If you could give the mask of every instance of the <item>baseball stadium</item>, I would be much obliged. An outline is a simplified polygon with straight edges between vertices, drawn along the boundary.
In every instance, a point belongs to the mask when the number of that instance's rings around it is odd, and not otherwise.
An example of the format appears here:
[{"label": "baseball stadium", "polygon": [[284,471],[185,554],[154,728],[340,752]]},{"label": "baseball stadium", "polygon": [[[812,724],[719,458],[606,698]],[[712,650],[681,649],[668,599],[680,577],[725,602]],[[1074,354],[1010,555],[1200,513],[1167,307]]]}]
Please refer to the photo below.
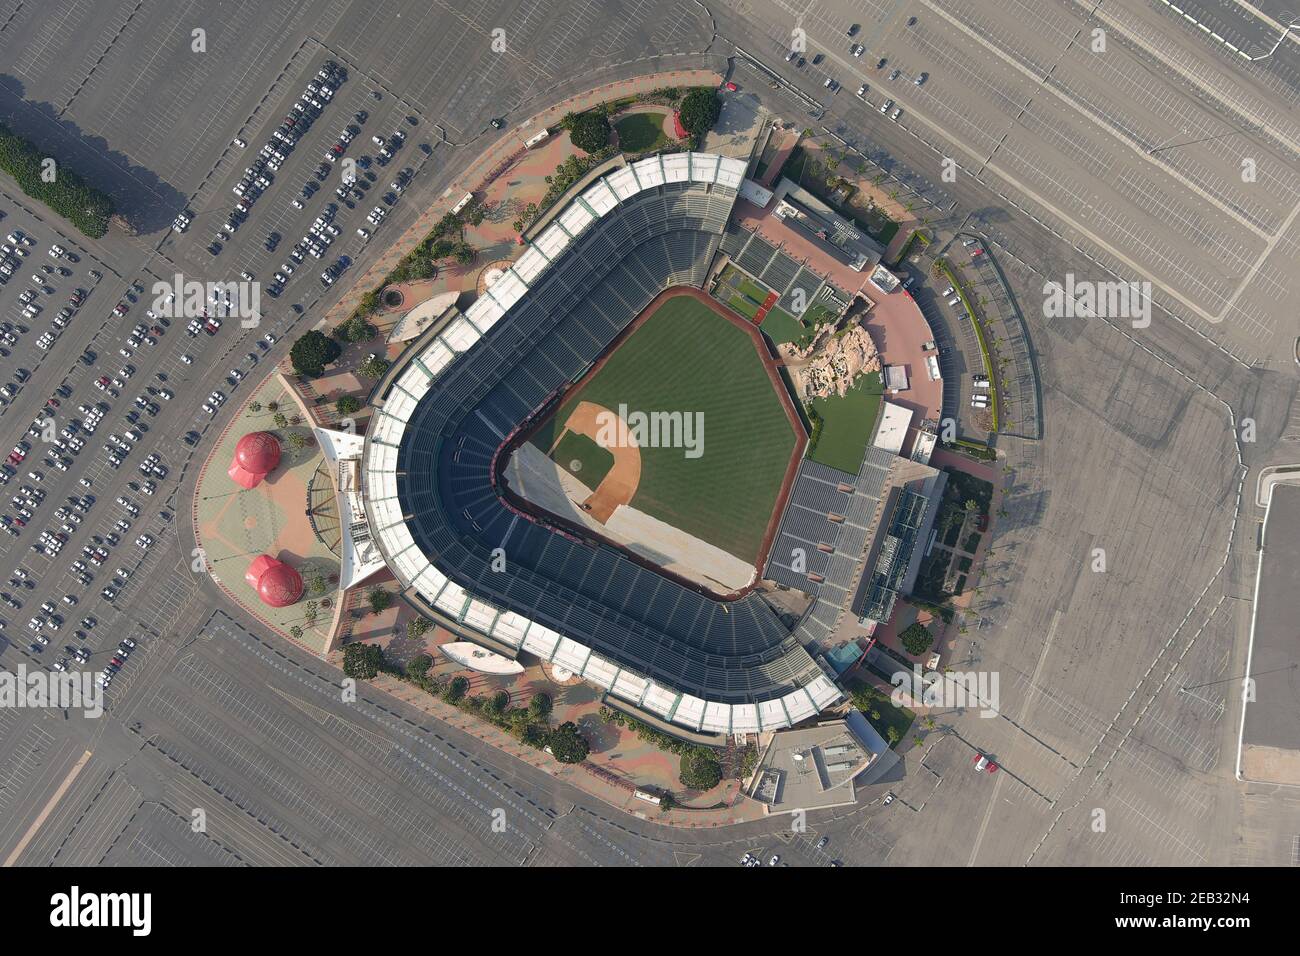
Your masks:
[{"label": "baseball stadium", "polygon": [[840,690],[806,648],[839,612],[845,592],[825,592],[793,628],[750,585],[760,577],[794,482],[820,480],[852,516],[855,476],[837,472],[832,482],[803,457],[808,436],[756,330],[699,291],[721,249],[747,163],[714,154],[680,152],[628,163],[621,155],[595,168],[524,234],[522,254],[464,313],[454,310],[415,339],[376,386],[362,472],[371,535],[413,606],[453,632],[508,657],[534,655],[601,688],[610,699],[682,734],[746,733],[791,726],[842,699]]}]

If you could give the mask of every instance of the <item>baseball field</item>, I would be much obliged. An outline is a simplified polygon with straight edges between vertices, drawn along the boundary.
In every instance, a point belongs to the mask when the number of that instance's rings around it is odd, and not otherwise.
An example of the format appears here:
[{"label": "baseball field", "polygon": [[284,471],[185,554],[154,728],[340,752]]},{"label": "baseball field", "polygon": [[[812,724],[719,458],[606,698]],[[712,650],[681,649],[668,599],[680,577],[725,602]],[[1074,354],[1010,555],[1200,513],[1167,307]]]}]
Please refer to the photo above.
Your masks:
[{"label": "baseball field", "polygon": [[592,492],[579,506],[596,522],[628,527],[628,515],[644,515],[752,565],[757,562],[793,456],[804,442],[764,365],[754,336],[694,295],[668,295],[586,376],[528,440],[581,487]]}]

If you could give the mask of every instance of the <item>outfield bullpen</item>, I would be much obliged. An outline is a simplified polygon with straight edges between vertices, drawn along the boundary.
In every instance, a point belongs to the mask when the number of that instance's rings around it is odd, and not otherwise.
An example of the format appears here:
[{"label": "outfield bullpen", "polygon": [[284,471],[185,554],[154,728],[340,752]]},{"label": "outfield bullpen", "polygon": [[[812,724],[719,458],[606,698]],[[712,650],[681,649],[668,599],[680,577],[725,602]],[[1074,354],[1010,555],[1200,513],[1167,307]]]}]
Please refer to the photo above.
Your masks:
[{"label": "outfield bullpen", "polygon": [[[527,442],[561,468],[572,501],[575,477],[592,493],[581,506],[602,525],[614,514],[610,527],[619,524],[622,504],[728,553],[753,568],[760,564],[805,438],[795,411],[754,327],[724,310],[697,290],[677,289],[658,297],[596,366],[566,394],[556,410],[540,423]],[[592,413],[613,413],[619,425],[635,424],[637,412],[698,413],[699,457],[689,457],[684,447],[654,447],[643,438],[632,449],[602,447],[592,427]]]}]

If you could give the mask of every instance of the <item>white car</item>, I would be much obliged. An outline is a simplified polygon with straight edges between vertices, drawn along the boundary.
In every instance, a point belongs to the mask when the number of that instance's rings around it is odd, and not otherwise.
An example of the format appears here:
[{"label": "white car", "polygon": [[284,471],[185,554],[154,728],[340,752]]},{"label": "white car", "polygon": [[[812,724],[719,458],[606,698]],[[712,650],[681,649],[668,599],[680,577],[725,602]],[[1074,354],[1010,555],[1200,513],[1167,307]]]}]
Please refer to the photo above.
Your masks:
[{"label": "white car", "polygon": [[188,365],[192,365],[194,359],[188,354],[182,354],[180,357],[180,361],[184,364]]}]

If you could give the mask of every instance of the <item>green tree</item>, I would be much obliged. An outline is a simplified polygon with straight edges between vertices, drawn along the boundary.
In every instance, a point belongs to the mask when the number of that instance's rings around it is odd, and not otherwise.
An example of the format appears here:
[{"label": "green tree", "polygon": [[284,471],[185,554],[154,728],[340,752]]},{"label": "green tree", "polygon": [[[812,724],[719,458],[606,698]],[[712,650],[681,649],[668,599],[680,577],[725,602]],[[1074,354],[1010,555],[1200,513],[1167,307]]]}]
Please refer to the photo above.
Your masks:
[{"label": "green tree", "polygon": [[445,698],[449,703],[456,704],[463,700],[469,687],[469,683],[468,679],[462,676],[457,676],[449,683],[445,692]]},{"label": "green tree", "polygon": [[287,417],[282,413],[276,412],[273,417],[273,422],[277,428],[284,428],[288,426],[289,422]]},{"label": "green tree", "polygon": [[683,786],[695,791],[708,791],[721,782],[722,772],[721,764],[709,749],[696,746],[681,756],[679,779]]},{"label": "green tree", "polygon": [[721,110],[721,99],[713,88],[703,87],[691,90],[682,100],[679,110],[679,118],[684,129],[698,141],[711,129],[718,120]]},{"label": "green tree", "polygon": [[350,678],[370,680],[376,676],[383,661],[383,653],[381,648],[377,645],[358,642],[346,645],[344,651],[344,673]]},{"label": "green tree", "polygon": [[548,694],[538,692],[530,700],[528,706],[528,714],[535,719],[542,719],[548,716],[552,710],[552,701]]},{"label": "green tree", "polygon": [[358,368],[358,374],[366,378],[377,379],[385,374],[389,367],[390,362],[378,356],[373,356],[366,359]]},{"label": "green tree", "polygon": [[309,444],[307,437],[299,432],[292,432],[287,437],[287,442],[291,450],[296,451],[300,451]]},{"label": "green tree", "polygon": [[590,751],[589,744],[580,732],[576,724],[570,721],[562,724],[547,735],[547,744],[556,760],[561,763],[570,764],[578,763],[586,759]]},{"label": "green tree", "polygon": [[291,363],[296,373],[309,378],[317,378],[324,374],[325,366],[336,359],[341,353],[340,347],[336,341],[316,330],[310,330],[294,342],[290,352]]},{"label": "green tree", "polygon": [[367,598],[373,614],[378,615],[392,605],[393,601],[393,597],[391,593],[385,589],[376,587],[369,591]]},{"label": "green tree", "polygon": [[335,403],[336,410],[340,415],[345,416],[350,415],[360,410],[362,405],[359,399],[351,395],[343,395]]},{"label": "green tree", "polygon": [[[12,177],[24,192],[70,222],[82,233],[92,238],[104,237],[115,214],[114,200],[108,195],[94,188],[64,164],[57,166],[57,175],[51,179],[44,175],[48,155],[0,122],[0,167]],[[118,217],[119,224],[126,222]]]},{"label": "green tree", "polygon": [[248,408],[249,412],[255,414],[261,411],[263,407],[261,403],[255,400],[248,403]]},{"label": "green tree", "polygon": [[605,147],[609,141],[610,127],[607,117],[600,110],[590,110],[580,114],[569,114],[565,119],[565,124],[570,134],[570,138],[574,146],[588,153],[593,153]]},{"label": "green tree", "polygon": [[407,677],[417,683],[424,679],[428,670],[433,662],[432,657],[426,654],[420,654],[411,659],[405,666],[405,672]]},{"label": "green tree", "polygon": [[363,317],[359,307],[357,312],[335,328],[334,333],[335,338],[348,343],[354,343],[374,338],[377,333],[377,328]]},{"label": "green tree", "polygon": [[934,639],[932,634],[927,627],[919,622],[915,622],[898,635],[900,642],[909,653],[915,655],[921,655],[930,649]]}]

